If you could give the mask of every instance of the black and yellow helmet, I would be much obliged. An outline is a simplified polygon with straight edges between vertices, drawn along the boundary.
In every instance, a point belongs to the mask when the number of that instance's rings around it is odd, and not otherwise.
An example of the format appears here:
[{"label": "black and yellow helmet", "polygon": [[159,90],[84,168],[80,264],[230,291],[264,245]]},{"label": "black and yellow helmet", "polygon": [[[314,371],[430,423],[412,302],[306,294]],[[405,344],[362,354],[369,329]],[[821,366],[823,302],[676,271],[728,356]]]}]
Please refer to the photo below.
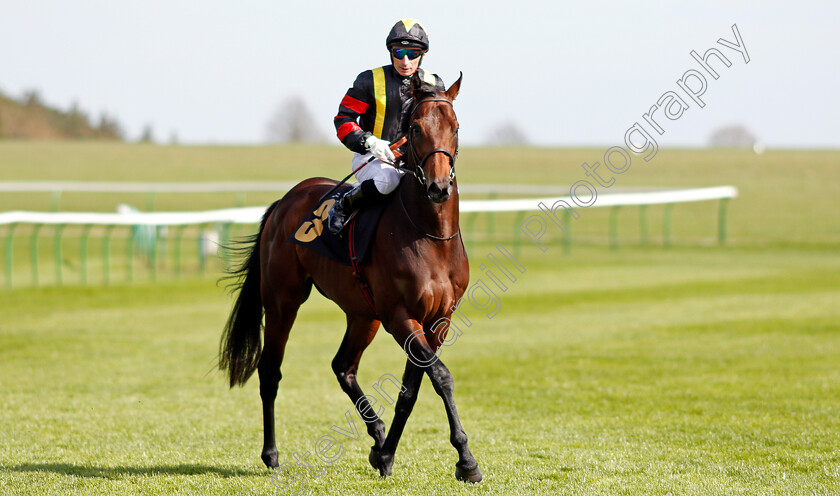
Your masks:
[{"label": "black and yellow helmet", "polygon": [[418,47],[428,51],[429,43],[428,37],[424,29],[419,22],[413,19],[404,19],[397,22],[390,31],[386,39],[386,47],[390,50],[392,46],[414,47]]}]

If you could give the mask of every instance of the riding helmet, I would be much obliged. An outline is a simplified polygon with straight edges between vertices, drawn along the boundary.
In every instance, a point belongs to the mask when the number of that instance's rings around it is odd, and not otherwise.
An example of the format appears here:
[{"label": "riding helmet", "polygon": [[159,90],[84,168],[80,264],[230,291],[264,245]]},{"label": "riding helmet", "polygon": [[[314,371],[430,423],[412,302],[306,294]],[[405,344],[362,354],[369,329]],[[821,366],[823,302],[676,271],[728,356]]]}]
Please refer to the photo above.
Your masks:
[{"label": "riding helmet", "polygon": [[393,46],[416,47],[428,50],[429,46],[429,42],[428,37],[424,29],[419,22],[413,19],[404,19],[397,22],[390,31],[386,39],[386,47],[390,50]]}]

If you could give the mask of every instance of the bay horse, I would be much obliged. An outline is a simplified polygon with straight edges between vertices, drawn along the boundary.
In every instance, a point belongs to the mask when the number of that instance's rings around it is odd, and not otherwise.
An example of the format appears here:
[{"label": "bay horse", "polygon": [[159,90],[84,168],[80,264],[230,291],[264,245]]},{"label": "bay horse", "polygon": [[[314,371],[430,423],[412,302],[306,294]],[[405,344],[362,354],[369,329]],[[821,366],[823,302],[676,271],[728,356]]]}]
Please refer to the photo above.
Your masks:
[{"label": "bay horse", "polygon": [[[341,387],[354,404],[374,441],[368,460],[383,478],[391,475],[395,452],[405,425],[415,403],[424,372],[444,403],[450,429],[450,441],[458,453],[455,476],[461,481],[480,482],[482,476],[459,419],[453,395],[454,385],[452,374],[435,354],[447,335],[448,320],[470,281],[468,260],[460,234],[458,192],[454,166],[457,153],[459,125],[451,102],[458,96],[462,76],[444,92],[424,84],[416,73],[410,81],[414,104],[409,118],[407,168],[416,178],[406,175],[383,211],[372,241],[370,263],[363,266],[372,302],[368,303],[351,268],[308,248],[286,241],[295,233],[305,216],[317,208],[326,192],[336,185],[336,181],[320,177],[304,180],[266,210],[246,261],[234,273],[239,275],[238,294],[221,339],[218,367],[229,374],[230,387],[243,384],[258,370],[264,422],[264,445],[260,456],[268,468],[278,468],[278,453],[275,440],[274,406],[286,344],[299,307],[308,297],[313,285],[346,313],[347,330],[331,365]],[[375,412],[355,378],[362,354],[375,336],[381,323],[408,355],[391,427],[385,436],[385,425]],[[263,312],[265,316],[263,347],[260,342]]]}]

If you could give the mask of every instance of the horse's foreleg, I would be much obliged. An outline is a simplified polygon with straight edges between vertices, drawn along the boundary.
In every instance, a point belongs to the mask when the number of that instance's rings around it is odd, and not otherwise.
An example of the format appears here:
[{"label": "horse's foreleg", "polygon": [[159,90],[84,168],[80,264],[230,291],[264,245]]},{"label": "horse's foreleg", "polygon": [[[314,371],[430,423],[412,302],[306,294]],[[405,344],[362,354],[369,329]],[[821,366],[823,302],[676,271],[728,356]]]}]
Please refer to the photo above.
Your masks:
[{"label": "horse's foreleg", "polygon": [[332,368],[342,389],[350,398],[359,414],[365,422],[368,434],[374,439],[374,444],[371,449],[371,453],[380,451],[385,439],[385,424],[378,416],[358,383],[356,375],[361,357],[364,351],[373,339],[380,325],[379,321],[364,319],[354,319],[348,315],[348,324],[344,338],[335,357],[332,362]]},{"label": "horse's foreleg", "polygon": [[[408,355],[408,362],[403,386],[409,391],[404,390],[405,398],[401,393],[398,403],[394,421],[379,458],[380,475],[390,475],[395,450],[407,418],[416,399],[423,371],[429,376],[435,390],[443,400],[450,427],[450,441],[459,454],[459,460],[456,465],[455,477],[462,481],[478,482],[483,479],[477,463],[469,449],[467,438],[460,421],[454,399],[454,381],[450,372],[435,354],[418,324],[412,320],[408,320],[401,328],[403,332],[393,332],[394,336]],[[417,330],[404,332],[412,328]],[[400,399],[404,401],[401,408]]]},{"label": "horse's foreleg", "polygon": [[395,452],[407,421],[414,407],[422,380],[424,370],[408,359],[402,381],[402,389],[398,396],[393,420],[381,451],[377,455],[371,450],[370,462],[373,467],[380,470],[380,476],[390,476]]},{"label": "horse's foreleg", "polygon": [[455,477],[459,480],[473,482],[479,482],[483,479],[477,463],[469,449],[467,437],[462,427],[454,401],[454,380],[448,368],[438,359],[426,368],[426,372],[429,376],[436,392],[443,399],[450,427],[450,442],[459,453],[459,460],[456,465]]}]

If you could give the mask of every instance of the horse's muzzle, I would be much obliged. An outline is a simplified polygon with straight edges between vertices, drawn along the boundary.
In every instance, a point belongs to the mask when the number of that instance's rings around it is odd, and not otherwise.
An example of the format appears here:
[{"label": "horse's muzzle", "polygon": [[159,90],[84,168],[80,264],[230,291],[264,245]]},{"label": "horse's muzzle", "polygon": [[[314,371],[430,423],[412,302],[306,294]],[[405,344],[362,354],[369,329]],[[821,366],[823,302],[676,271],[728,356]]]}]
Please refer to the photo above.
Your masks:
[{"label": "horse's muzzle", "polygon": [[429,186],[427,192],[429,198],[436,203],[442,203],[447,201],[451,196],[453,185],[453,181],[448,178],[439,182],[444,182],[444,187],[438,184],[438,181],[432,182]]}]

